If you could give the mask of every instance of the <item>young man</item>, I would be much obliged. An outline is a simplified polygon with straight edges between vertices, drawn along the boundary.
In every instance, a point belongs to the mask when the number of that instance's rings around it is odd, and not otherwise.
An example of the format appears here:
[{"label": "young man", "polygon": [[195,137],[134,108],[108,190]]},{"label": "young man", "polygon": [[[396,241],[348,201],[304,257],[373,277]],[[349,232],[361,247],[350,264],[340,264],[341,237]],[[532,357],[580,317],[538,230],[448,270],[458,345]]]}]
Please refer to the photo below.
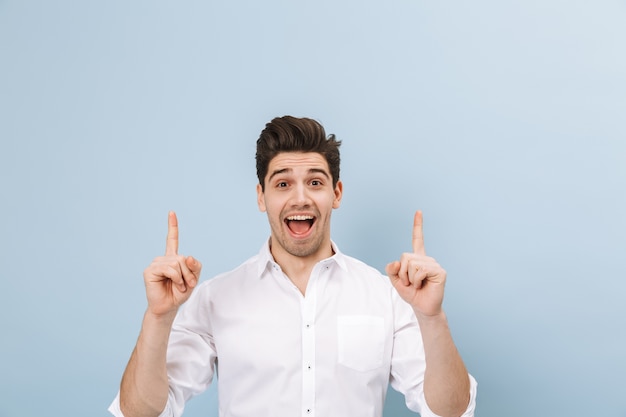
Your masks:
[{"label": "young man", "polygon": [[339,178],[339,142],[316,121],[285,116],[268,122],[257,143],[258,206],[268,217],[272,234],[259,253],[234,270],[197,285],[202,265],[195,258],[178,254],[178,225],[175,213],[169,213],[166,256],[156,258],[144,273],[148,304],[140,335],[123,377],[119,394],[109,409],[115,416],[181,416],[186,400],[208,388],[216,371],[219,376],[219,411],[221,417],[346,417],[381,416],[388,383],[405,395],[407,406],[423,416],[474,416],[476,382],[468,374],[452,340],[442,305],[446,273],[435,260],[425,255],[420,211],[415,214],[413,230],[413,250],[386,266],[387,278],[367,265],[341,253],[330,237],[331,212],[340,206],[343,186]]}]

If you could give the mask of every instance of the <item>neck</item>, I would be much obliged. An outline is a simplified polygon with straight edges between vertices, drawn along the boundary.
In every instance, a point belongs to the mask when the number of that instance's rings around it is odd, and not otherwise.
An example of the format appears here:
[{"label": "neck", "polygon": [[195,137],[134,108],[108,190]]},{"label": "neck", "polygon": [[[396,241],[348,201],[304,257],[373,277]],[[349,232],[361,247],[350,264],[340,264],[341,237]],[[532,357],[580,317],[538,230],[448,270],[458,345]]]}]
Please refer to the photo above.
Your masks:
[{"label": "neck", "polygon": [[320,246],[319,250],[312,254],[305,256],[299,256],[288,252],[278,244],[272,245],[272,239],[270,239],[270,251],[275,261],[281,268],[283,272],[301,292],[304,296],[313,267],[320,261],[331,257],[334,253],[330,241]]}]

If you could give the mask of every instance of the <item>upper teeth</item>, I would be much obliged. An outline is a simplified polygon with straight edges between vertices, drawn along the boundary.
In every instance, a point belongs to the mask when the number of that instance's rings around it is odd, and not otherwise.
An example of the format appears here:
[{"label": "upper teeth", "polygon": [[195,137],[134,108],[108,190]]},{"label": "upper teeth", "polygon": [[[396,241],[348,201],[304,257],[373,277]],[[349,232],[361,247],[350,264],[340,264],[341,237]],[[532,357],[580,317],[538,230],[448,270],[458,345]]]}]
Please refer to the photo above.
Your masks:
[{"label": "upper teeth", "polygon": [[296,216],[291,216],[287,217],[287,220],[294,221],[312,220],[313,218],[313,216],[303,215],[294,215]]}]

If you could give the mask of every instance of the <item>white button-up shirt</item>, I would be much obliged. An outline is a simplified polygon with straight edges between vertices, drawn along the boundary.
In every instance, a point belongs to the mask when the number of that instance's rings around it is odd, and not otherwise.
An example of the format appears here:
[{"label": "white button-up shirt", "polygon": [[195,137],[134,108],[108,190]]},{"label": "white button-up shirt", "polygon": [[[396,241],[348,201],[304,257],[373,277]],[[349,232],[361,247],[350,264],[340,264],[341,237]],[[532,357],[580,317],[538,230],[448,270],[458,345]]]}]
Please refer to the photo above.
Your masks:
[{"label": "white button-up shirt", "polygon": [[[167,366],[170,388],[168,402],[162,416],[180,416],[188,399],[204,391],[216,375],[219,382],[219,416],[224,417],[381,417],[388,384],[405,395],[407,407],[425,417],[437,416],[427,407],[423,392],[425,364],[423,345],[418,325],[411,307],[400,298],[387,277],[363,263],[341,253],[333,242],[335,255],[314,265],[304,296],[275,263],[266,242],[259,253],[234,270],[201,283],[178,313],[171,332],[167,354]],[[475,415],[476,381],[471,377],[471,401],[463,417]],[[108,410],[119,417],[119,395]]]}]

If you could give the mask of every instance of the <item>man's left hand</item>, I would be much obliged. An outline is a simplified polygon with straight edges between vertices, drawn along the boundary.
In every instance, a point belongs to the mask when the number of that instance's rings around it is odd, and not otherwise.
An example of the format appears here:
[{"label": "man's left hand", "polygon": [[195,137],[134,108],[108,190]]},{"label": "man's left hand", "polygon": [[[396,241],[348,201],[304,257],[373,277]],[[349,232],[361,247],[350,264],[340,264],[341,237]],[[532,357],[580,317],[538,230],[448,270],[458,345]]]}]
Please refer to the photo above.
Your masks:
[{"label": "man's left hand", "polygon": [[387,265],[386,271],[393,285],[403,299],[413,307],[416,315],[429,316],[435,316],[442,313],[442,306],[446,276],[446,271],[432,258],[426,255],[424,247],[422,211],[416,211],[414,218],[412,241],[413,253],[403,253],[399,261],[392,262]]}]

